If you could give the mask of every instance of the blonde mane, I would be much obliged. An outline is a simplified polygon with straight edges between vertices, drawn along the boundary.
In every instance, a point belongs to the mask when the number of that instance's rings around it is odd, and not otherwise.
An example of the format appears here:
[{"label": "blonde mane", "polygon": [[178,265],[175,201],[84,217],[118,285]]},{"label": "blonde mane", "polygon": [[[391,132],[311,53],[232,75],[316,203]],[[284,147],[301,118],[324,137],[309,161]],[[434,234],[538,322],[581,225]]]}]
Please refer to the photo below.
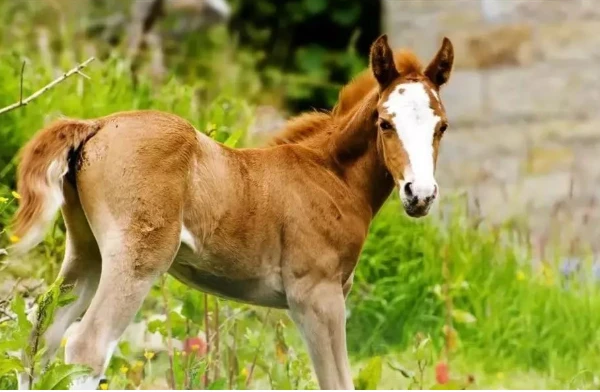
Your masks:
[{"label": "blonde mane", "polygon": [[[301,114],[289,120],[283,130],[273,138],[270,144],[275,145],[299,143],[329,128],[330,123],[336,118],[343,116],[352,110],[371,91],[376,87],[377,83],[371,72],[370,67],[360,73],[351,81],[340,90],[338,101],[334,108],[329,112],[313,112]],[[409,50],[397,50],[394,56],[396,66],[399,72],[403,75],[407,75],[414,74],[421,75],[423,71],[422,64],[413,52]]]}]

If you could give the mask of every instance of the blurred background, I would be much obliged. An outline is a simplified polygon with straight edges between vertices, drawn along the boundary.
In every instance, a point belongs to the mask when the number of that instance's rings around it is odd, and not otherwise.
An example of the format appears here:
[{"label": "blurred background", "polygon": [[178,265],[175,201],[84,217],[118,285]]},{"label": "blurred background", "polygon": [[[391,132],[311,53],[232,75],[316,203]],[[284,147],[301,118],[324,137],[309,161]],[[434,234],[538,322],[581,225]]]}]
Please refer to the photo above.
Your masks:
[{"label": "blurred background", "polygon": [[[348,300],[348,340],[357,388],[452,388],[598,389],[600,385],[600,258],[598,192],[600,185],[600,75],[596,69],[600,54],[600,9],[596,0],[1,0],[0,5],[0,108],[31,94],[90,56],[97,58],[82,71],[89,79],[77,73],[25,106],[0,115],[0,249],[16,241],[8,226],[20,195],[13,193],[18,150],[35,132],[60,116],[95,117],[123,110],[153,108],[182,115],[199,130],[232,147],[259,146],[281,128],[287,118],[305,110],[328,109],[334,105],[340,88],[367,66],[369,46],[378,35],[387,33],[393,46],[412,48],[426,64],[447,35],[455,46],[455,64],[451,80],[441,93],[451,125],[442,142],[436,175],[443,198],[430,217],[418,221],[406,219],[394,195],[374,221],[357,270],[355,286]],[[304,347],[285,313],[236,304],[187,290],[171,278],[159,281],[127,333],[107,374],[105,388],[316,388]],[[21,297],[30,302],[55,279],[64,251],[64,229],[61,218],[29,259],[16,263],[0,259],[0,340],[16,340],[24,330],[13,310]],[[0,365],[0,388],[14,388],[16,381],[10,367]],[[0,344],[0,363],[13,355]],[[165,341],[170,337],[177,342],[170,353]]]}]

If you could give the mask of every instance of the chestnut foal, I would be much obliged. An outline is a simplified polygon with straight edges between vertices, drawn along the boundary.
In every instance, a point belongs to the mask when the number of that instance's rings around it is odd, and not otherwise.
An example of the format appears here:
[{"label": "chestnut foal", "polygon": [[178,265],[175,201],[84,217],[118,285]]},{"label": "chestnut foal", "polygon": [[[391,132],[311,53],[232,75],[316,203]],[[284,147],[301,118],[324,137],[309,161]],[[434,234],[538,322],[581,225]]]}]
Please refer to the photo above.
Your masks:
[{"label": "chestnut foal", "polygon": [[175,115],[153,111],[123,112],[92,120],[60,120],[38,133],[24,148],[18,172],[18,190],[23,195],[15,221],[15,234],[23,239],[13,249],[21,254],[39,243],[59,208],[62,212],[67,230],[66,253],[60,274],[66,283],[72,283],[78,300],[59,310],[45,336],[49,356],[56,350],[67,327],[85,311],[83,319],[66,346],[66,362],[90,365],[93,374],[74,383],[73,388],[96,388],[122,333],[135,315],[156,278],[166,271],[189,286],[221,296],[257,305],[287,309],[305,339],[321,389],[353,389],[345,338],[345,301],[370,222],[396,185],[406,212],[413,217],[425,216],[439,191],[433,176],[439,144],[448,123],[438,90],[448,81],[453,61],[453,46],[446,37],[433,60],[424,70],[411,52],[393,53],[384,34],[373,43],[370,55],[371,72],[366,71],[341,90],[338,105],[329,113],[309,113],[291,120],[269,147],[253,149],[231,149],[212,140]]}]

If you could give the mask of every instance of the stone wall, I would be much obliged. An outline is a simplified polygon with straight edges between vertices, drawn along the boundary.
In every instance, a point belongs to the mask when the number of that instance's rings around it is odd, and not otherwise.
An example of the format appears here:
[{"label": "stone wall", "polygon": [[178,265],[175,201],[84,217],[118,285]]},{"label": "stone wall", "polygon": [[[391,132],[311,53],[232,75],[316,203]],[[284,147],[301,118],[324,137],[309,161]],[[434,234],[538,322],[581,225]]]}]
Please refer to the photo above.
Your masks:
[{"label": "stone wall", "polygon": [[600,214],[595,206],[600,187],[600,0],[384,0],[384,27],[395,47],[405,46],[412,48],[423,58],[431,58],[445,35],[454,43],[456,60],[452,79],[442,93],[451,124],[442,145],[437,177],[443,189],[465,190],[487,217],[500,218],[515,213],[527,213],[538,232],[544,232],[557,220],[562,226],[571,228],[574,236],[600,243]]}]

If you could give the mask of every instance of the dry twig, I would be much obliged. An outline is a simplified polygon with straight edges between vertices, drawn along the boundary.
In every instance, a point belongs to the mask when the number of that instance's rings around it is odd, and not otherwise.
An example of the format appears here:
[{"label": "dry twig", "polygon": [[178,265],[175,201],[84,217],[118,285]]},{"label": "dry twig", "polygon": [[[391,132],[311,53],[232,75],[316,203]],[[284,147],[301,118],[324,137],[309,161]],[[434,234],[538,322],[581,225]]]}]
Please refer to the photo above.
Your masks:
[{"label": "dry twig", "polygon": [[23,100],[23,72],[25,67],[25,63],[23,63],[21,71],[21,76],[20,97],[19,101],[15,103],[0,109],[0,115],[26,105],[55,86],[74,74],[78,74],[83,77],[90,78],[80,71],[95,59],[91,57],[85,61],[74,68],[68,71],[62,75],[28,97]]}]

